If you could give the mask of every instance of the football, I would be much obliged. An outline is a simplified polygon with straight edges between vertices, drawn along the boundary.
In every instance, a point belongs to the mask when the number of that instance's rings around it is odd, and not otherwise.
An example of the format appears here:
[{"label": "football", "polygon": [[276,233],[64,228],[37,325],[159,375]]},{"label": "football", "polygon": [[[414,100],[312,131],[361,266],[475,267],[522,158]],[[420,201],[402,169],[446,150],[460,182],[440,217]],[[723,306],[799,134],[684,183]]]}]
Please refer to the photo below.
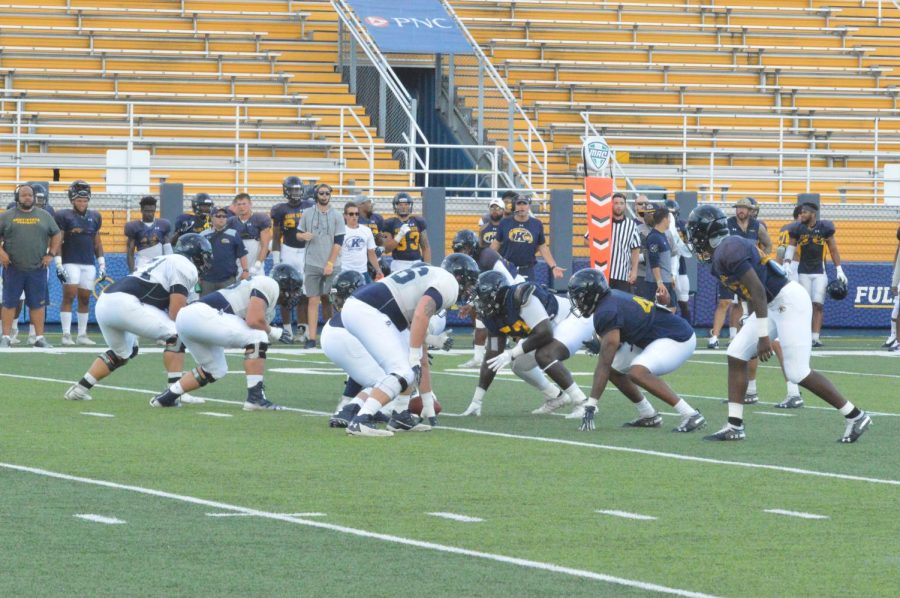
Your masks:
[{"label": "football", "polygon": [[[411,414],[417,415],[421,415],[422,407],[422,398],[418,396],[410,400],[409,406],[409,410]],[[439,415],[442,411],[442,406],[436,398],[434,402],[435,413]]]}]

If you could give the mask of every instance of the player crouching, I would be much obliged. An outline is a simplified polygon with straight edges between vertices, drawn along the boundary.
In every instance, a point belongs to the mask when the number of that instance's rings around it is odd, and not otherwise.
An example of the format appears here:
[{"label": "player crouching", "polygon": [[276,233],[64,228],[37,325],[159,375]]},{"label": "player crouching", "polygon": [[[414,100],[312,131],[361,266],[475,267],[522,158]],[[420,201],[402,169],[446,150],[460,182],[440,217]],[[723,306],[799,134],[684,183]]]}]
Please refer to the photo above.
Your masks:
[{"label": "player crouching", "polygon": [[179,338],[186,346],[199,365],[150,401],[152,407],[178,407],[183,394],[221,379],[228,371],[225,355],[225,348],[245,348],[244,368],[246,373],[248,392],[242,409],[246,411],[283,409],[266,398],[263,381],[266,353],[270,343],[280,340],[284,330],[268,325],[274,318],[276,306],[292,309],[302,297],[302,276],[295,268],[287,264],[280,264],[271,271],[270,276],[255,276],[201,298],[179,312],[176,323]]}]

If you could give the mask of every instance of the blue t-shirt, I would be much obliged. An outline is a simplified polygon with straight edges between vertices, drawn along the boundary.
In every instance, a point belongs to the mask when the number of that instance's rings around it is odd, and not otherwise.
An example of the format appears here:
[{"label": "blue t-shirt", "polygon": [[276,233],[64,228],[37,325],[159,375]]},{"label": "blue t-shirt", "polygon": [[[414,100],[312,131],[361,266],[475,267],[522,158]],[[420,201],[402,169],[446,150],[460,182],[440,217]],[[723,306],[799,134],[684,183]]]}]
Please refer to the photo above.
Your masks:
[{"label": "blue t-shirt", "polygon": [[480,243],[484,246],[489,246],[496,237],[499,224],[488,221],[480,231],[479,234]]},{"label": "blue t-shirt", "polygon": [[410,216],[405,222],[397,217],[390,218],[384,222],[384,232],[388,234],[392,237],[400,230],[404,223],[409,224],[409,230],[397,246],[391,253],[392,258],[396,260],[412,261],[423,260],[421,249],[421,233],[427,229],[424,219],[418,216]]},{"label": "blue t-shirt", "polygon": [[729,290],[738,294],[747,301],[751,298],[749,290],[741,283],[740,278],[751,268],[755,271],[766,290],[766,299],[767,303],[771,302],[788,282],[787,276],[781,266],[767,256],[763,255],[757,245],[751,240],[736,236],[727,236],[714,251],[711,267],[711,273]]},{"label": "blue t-shirt", "polygon": [[102,225],[102,218],[98,211],[86,210],[83,215],[70,208],[57,211],[54,218],[63,234],[62,257],[63,263],[70,264],[93,265],[95,256],[94,241]]},{"label": "blue t-shirt", "polygon": [[303,211],[315,204],[310,200],[302,200],[298,206],[294,207],[285,202],[273,206],[270,212],[271,218],[273,225],[280,227],[282,231],[282,244],[294,248],[305,248],[306,242],[297,239],[296,234],[299,230],[299,226]]},{"label": "blue t-shirt", "polygon": [[672,283],[671,260],[671,250],[665,234],[655,229],[651,229],[647,236],[643,241],[644,247],[647,255],[648,265],[645,275],[645,280],[655,284],[656,280],[652,271],[653,268],[660,268],[661,280],[665,283]]},{"label": "blue t-shirt", "polygon": [[136,250],[140,251],[169,241],[172,231],[172,227],[169,221],[165,219],[157,219],[148,227],[144,222],[140,220],[133,221],[126,224],[124,229],[124,233],[126,237],[134,242]]},{"label": "blue t-shirt", "polygon": [[[505,294],[502,305],[498,314],[490,316],[483,316],[482,320],[486,328],[492,335],[496,336],[502,334],[517,339],[526,337],[530,334],[531,330],[527,323],[521,318],[520,307],[516,305],[515,294],[515,289],[523,285],[533,285],[527,282],[509,286]],[[539,286],[535,286],[532,297],[541,303],[551,320],[558,314],[559,306],[556,296]]]},{"label": "blue t-shirt", "polygon": [[835,235],[835,225],[830,221],[822,220],[816,222],[812,228],[801,222],[792,223],[788,230],[790,239],[796,240],[798,256],[798,273],[809,274],[817,274],[824,273],[824,253],[827,240]]},{"label": "blue t-shirt", "polygon": [[211,243],[213,249],[212,264],[209,270],[202,278],[208,282],[222,282],[237,275],[237,266],[236,261],[247,253],[242,241],[236,231],[230,227],[218,232],[211,228],[201,234]]},{"label": "blue t-shirt", "polygon": [[643,349],[655,340],[666,338],[681,342],[689,340],[695,332],[686,320],[657,305],[652,301],[621,291],[613,289],[600,303],[593,317],[594,329],[599,337],[613,330],[619,329],[621,342],[628,343]]},{"label": "blue t-shirt", "polygon": [[517,274],[517,267],[513,264],[500,256],[501,255],[489,247],[478,247],[473,257],[478,265],[481,272],[493,271],[497,262],[501,262],[514,279]]},{"label": "blue t-shirt", "polygon": [[538,247],[544,244],[545,240],[543,222],[531,216],[526,222],[520,222],[511,217],[506,217],[499,223],[495,238],[500,244],[500,255],[522,269],[531,268],[536,262],[535,254]]}]

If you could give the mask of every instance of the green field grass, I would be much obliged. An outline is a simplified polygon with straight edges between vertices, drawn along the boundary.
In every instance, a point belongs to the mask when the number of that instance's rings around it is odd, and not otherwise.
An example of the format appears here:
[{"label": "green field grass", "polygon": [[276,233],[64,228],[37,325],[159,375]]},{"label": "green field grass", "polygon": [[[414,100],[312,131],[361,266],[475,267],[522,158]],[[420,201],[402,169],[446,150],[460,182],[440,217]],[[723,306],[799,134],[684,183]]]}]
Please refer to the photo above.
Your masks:
[{"label": "green field grass", "polygon": [[[467,407],[477,376],[456,368],[468,355],[436,355],[435,390],[446,411],[435,432],[382,439],[351,438],[326,424],[342,388],[342,375],[319,353],[288,349],[270,352],[266,382],[269,398],[290,408],[284,412],[246,413],[239,409],[245,393],[241,355],[229,357],[231,376],[197,393],[209,402],[171,410],[151,409],[147,403],[165,385],[160,356],[148,350],[96,388],[91,403],[62,401],[66,384],[79,378],[96,352],[0,351],[0,551],[4,556],[1,595],[290,595],[639,596],[665,592],[727,596],[900,596],[900,406],[898,357],[875,352],[873,338],[827,338],[828,352],[814,354],[814,367],[827,373],[852,401],[874,414],[872,429],[855,445],[838,444],[845,422],[834,410],[805,392],[806,408],[785,413],[771,407],[785,396],[777,366],[763,366],[759,376],[760,405],[746,408],[748,439],[741,443],[707,443],[700,437],[721,427],[726,417],[724,351],[701,352],[666,380],[709,419],[707,430],[687,435],[670,433],[679,418],[666,414],[663,429],[637,430],[620,427],[636,415],[631,405],[612,389],[601,400],[595,433],[577,432],[577,422],[554,416],[531,416],[541,397],[523,383],[503,375],[488,392],[482,418],[449,417]],[[594,360],[581,354],[569,362],[579,384],[588,387]],[[437,511],[481,519],[465,523],[428,515]],[[88,513],[124,522],[110,525],[75,517]],[[765,512],[772,509],[820,515],[819,520]],[[602,514],[601,509],[656,518],[640,520]]]}]

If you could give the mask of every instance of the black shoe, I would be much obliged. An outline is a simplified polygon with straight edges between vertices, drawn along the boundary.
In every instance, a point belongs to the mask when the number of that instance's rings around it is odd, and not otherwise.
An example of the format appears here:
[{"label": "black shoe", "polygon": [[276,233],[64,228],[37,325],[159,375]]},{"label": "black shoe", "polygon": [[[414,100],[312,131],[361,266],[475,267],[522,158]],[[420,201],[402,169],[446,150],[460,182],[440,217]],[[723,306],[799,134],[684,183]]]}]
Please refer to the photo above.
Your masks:
[{"label": "black shoe", "polygon": [[871,418],[863,411],[860,416],[854,420],[848,421],[844,434],[838,441],[842,443],[855,443],[861,435],[869,428],[872,422]]},{"label": "black shoe", "polygon": [[268,400],[265,395],[263,382],[259,382],[253,387],[248,390],[248,395],[243,405],[243,411],[268,410],[282,410],[283,407],[275,404]]},{"label": "black shoe", "polygon": [[388,424],[387,429],[393,432],[418,431],[430,431],[431,427],[423,422],[420,418],[412,416],[408,409],[401,412],[394,411]]},{"label": "black shoe", "polygon": [[334,428],[346,428],[357,414],[361,408],[358,404],[349,403],[343,407],[329,419],[329,427]]},{"label": "black shoe", "polygon": [[715,441],[735,441],[744,440],[746,436],[744,427],[737,428],[727,425],[715,434],[709,435],[704,437],[704,440]]},{"label": "black shoe", "polygon": [[793,409],[800,408],[804,406],[804,401],[800,395],[796,395],[794,396],[789,396],[782,402],[775,405],[776,408],[785,409]]},{"label": "black shoe", "polygon": [[310,339],[306,341],[304,345],[304,349],[315,349],[316,347],[316,340],[314,339]]},{"label": "black shoe", "polygon": [[645,417],[639,417],[623,424],[623,427],[648,428],[655,428],[660,426],[662,422],[662,416],[658,413],[654,413],[653,415]]},{"label": "black shoe", "polygon": [[824,344],[819,340],[814,340],[813,339],[811,347],[816,348],[824,347]]},{"label": "black shoe", "polygon": [[167,389],[166,391],[157,395],[149,402],[152,407],[180,407],[181,404],[179,396]]}]

